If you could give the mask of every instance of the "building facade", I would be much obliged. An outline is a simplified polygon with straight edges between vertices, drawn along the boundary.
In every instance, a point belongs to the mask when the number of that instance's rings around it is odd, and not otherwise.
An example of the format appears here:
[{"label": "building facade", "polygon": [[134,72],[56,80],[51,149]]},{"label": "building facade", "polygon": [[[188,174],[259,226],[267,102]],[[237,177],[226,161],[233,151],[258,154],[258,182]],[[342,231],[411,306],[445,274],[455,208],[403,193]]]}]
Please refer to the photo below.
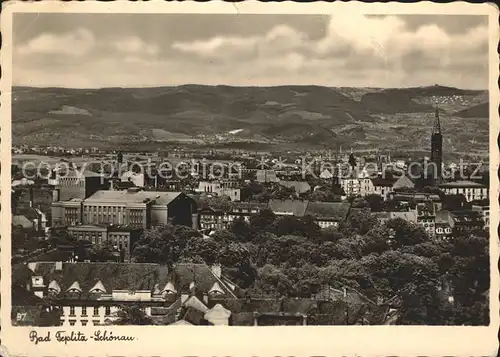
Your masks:
[{"label": "building facade", "polygon": [[450,195],[464,195],[468,202],[478,200],[484,200],[489,199],[489,190],[487,186],[475,182],[463,180],[465,181],[457,181],[440,184],[439,187],[445,194]]},{"label": "building facade", "polygon": [[56,225],[69,226],[81,224],[90,225],[108,225],[133,226],[147,229],[153,226],[165,225],[171,223],[193,227],[193,214],[197,212],[196,202],[185,194],[177,192],[143,191],[138,188],[132,188],[125,191],[98,191],[85,200],[73,200],[53,203],[52,208],[53,221]]},{"label": "building facade", "polygon": [[[212,298],[237,298],[233,290],[237,287],[227,283],[221,273],[220,266],[209,267],[204,264],[178,264],[170,272],[166,265],[143,263],[74,263],[52,262],[34,262],[15,266],[13,273],[13,284],[18,289],[24,290],[25,295],[40,299],[50,297],[60,316],[53,325],[68,326],[96,326],[113,324],[119,317],[117,313],[124,306],[138,305],[147,315],[161,324],[170,324],[181,318],[188,319],[197,315],[184,313],[195,310],[212,325],[229,323],[220,318],[227,314],[219,308],[210,310],[207,306]],[[14,297],[13,306],[17,305]]]}]

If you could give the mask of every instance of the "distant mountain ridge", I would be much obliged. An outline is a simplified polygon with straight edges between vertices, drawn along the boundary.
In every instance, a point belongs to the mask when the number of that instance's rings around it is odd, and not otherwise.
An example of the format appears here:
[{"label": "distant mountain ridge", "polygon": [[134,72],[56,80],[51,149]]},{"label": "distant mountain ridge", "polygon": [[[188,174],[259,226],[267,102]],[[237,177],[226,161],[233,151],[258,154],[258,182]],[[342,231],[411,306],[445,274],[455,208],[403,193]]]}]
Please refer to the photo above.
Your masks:
[{"label": "distant mountain ridge", "polygon": [[[92,145],[99,143],[110,145],[126,142],[133,143],[146,140],[156,141],[205,142],[234,130],[240,130],[235,134],[221,140],[249,141],[275,144],[294,143],[309,146],[326,145],[332,141],[332,133],[343,132],[340,140],[347,144],[354,141],[370,140],[370,129],[379,121],[382,114],[415,113],[429,113],[434,110],[433,97],[465,97],[476,105],[477,98],[484,98],[486,91],[475,91],[439,86],[392,89],[362,88],[336,88],[313,86],[246,87],[184,85],[175,87],[81,89],[14,87],[12,96],[13,130],[14,143]],[[461,106],[455,108],[452,113],[467,110]]]}]

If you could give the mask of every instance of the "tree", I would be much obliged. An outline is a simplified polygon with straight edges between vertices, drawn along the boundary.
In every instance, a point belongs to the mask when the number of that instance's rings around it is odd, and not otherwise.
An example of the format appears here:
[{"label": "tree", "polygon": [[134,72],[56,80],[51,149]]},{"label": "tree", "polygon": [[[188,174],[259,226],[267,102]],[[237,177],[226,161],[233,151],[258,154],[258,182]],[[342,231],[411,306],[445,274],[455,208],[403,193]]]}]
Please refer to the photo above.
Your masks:
[{"label": "tree", "polygon": [[370,194],[364,197],[365,200],[368,204],[370,208],[371,212],[380,212],[384,210],[384,202],[383,198],[379,195],[375,194]]},{"label": "tree", "polygon": [[271,209],[261,209],[260,212],[250,217],[250,227],[256,231],[260,231],[268,229],[272,225],[276,218],[276,216]]},{"label": "tree", "polygon": [[187,258],[191,258],[200,257],[206,264],[211,265],[218,261],[218,257],[219,251],[221,247],[215,240],[211,238],[197,237],[192,237],[187,243],[182,253],[182,257]]},{"label": "tree", "polygon": [[223,196],[208,197],[204,199],[205,204],[214,209],[219,209],[225,212],[231,211],[232,207],[232,203],[231,199],[227,196],[223,195]]},{"label": "tree", "polygon": [[251,295],[258,296],[276,296],[274,297],[283,296],[292,296],[293,286],[291,282],[286,275],[282,270],[275,266],[270,264],[266,264],[266,265],[259,269],[258,270],[258,275],[259,277],[254,286],[250,290]]},{"label": "tree", "polygon": [[252,238],[252,232],[250,226],[245,220],[243,217],[239,217],[235,219],[234,219],[229,228],[229,231],[233,233],[238,240],[239,241],[243,242],[250,241]]},{"label": "tree", "polygon": [[370,208],[369,202],[368,202],[362,197],[354,197],[352,200],[352,208],[364,209],[369,208]]},{"label": "tree", "polygon": [[377,218],[372,215],[368,212],[364,211],[355,211],[350,214],[345,221],[341,222],[339,226],[339,231],[343,233],[346,237],[354,234],[364,235],[378,224]]},{"label": "tree", "polygon": [[168,225],[161,227],[157,227],[144,231],[141,237],[134,247],[132,254],[133,260],[137,262],[143,262],[158,263],[172,265],[177,262],[184,252],[189,241],[194,238],[200,237],[200,233],[185,226],[174,226]]},{"label": "tree", "polygon": [[298,196],[297,195],[297,194],[294,187],[288,187],[281,185],[277,185],[277,186],[273,191],[271,194],[271,198],[274,199],[290,199]]},{"label": "tree", "polygon": [[113,324],[118,325],[152,325],[153,323],[152,319],[149,317],[139,305],[121,305],[116,313],[116,320],[113,321]]},{"label": "tree", "polygon": [[390,238],[394,248],[422,243],[428,240],[429,238],[423,227],[407,221],[403,219],[399,218],[395,218],[387,221],[385,224],[386,227],[391,230],[392,235]]},{"label": "tree", "polygon": [[104,244],[100,245],[94,245],[90,248],[89,253],[90,260],[94,262],[102,262],[117,261],[117,255],[119,252],[109,241]]},{"label": "tree", "polygon": [[218,260],[224,269],[225,274],[240,287],[244,289],[250,286],[254,283],[257,276],[257,272],[251,260],[251,255],[249,249],[242,244],[235,242],[231,242],[231,243],[223,245],[219,251]]}]

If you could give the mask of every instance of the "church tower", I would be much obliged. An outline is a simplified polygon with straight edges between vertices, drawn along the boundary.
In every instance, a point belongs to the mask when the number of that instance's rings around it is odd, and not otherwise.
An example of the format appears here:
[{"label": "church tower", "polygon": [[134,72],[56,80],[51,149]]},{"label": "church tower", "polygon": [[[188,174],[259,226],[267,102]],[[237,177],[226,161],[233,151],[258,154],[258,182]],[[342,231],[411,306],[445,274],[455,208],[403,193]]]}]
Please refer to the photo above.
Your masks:
[{"label": "church tower", "polygon": [[442,138],[440,121],[438,108],[436,108],[435,115],[435,119],[431,139],[431,162],[437,166],[437,171],[433,174],[432,178],[436,181],[440,181],[442,177],[442,144],[443,138]]}]

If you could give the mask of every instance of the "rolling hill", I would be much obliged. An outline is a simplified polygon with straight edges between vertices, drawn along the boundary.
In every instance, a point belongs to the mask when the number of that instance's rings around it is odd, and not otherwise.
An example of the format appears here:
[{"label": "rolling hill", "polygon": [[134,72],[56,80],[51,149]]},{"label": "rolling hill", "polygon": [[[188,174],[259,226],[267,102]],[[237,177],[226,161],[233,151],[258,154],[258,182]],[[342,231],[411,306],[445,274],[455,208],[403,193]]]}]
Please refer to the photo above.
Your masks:
[{"label": "rolling hill", "polygon": [[[484,96],[485,91],[470,91],[440,86],[392,89],[352,88],[332,88],[316,86],[242,87],[185,85],[176,87],[79,89],[14,87],[12,96],[13,142],[43,145],[95,146],[132,145],[143,142],[211,143],[223,133],[225,142],[298,145],[306,147],[325,147],[332,143],[332,132],[337,133],[340,145],[372,145],[374,140],[381,141],[394,135],[397,131],[384,133],[398,114],[406,113],[417,117],[417,121],[426,131],[428,123],[419,118],[433,111],[433,97],[457,97],[478,98]],[[450,113],[463,109],[463,105]],[[236,134],[224,135],[236,130]],[[406,123],[396,122],[400,126]]]}]

